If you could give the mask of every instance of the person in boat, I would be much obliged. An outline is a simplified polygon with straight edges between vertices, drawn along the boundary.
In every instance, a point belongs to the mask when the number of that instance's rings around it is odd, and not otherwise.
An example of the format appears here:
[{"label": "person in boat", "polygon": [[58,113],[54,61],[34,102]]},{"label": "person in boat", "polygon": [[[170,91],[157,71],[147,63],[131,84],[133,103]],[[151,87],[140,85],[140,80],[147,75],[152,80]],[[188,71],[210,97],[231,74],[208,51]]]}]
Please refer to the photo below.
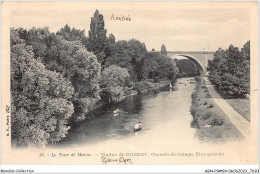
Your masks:
[{"label": "person in boat", "polygon": [[119,110],[118,108],[112,112],[114,112],[114,114],[117,114]]},{"label": "person in boat", "polygon": [[139,123],[137,123],[134,127],[135,130],[141,129],[142,125],[140,121]]}]

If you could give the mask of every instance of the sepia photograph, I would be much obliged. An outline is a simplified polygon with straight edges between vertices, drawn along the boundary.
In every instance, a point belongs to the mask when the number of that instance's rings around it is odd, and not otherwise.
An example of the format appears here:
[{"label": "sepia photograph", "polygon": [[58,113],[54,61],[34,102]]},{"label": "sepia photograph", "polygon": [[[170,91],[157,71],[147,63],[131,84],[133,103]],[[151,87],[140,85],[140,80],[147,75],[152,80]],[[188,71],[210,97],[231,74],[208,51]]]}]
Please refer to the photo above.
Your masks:
[{"label": "sepia photograph", "polygon": [[2,46],[1,62],[2,96],[1,101],[2,137],[2,164],[211,164],[258,164],[258,37],[258,1],[246,2],[53,2],[2,2]]}]

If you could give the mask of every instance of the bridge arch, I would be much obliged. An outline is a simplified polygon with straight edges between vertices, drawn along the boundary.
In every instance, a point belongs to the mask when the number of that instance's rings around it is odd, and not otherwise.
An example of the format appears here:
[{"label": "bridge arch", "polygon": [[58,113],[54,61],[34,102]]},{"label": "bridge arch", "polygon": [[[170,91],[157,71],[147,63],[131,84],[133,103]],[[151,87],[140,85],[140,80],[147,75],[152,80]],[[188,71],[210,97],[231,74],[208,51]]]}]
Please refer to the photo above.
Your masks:
[{"label": "bridge arch", "polygon": [[[201,75],[205,75],[206,70],[205,69],[203,65],[198,59],[191,55],[187,54],[176,54],[175,56],[181,56],[189,59],[195,63],[198,68],[199,68],[200,72]],[[172,56],[173,59],[175,57],[173,56]]]}]

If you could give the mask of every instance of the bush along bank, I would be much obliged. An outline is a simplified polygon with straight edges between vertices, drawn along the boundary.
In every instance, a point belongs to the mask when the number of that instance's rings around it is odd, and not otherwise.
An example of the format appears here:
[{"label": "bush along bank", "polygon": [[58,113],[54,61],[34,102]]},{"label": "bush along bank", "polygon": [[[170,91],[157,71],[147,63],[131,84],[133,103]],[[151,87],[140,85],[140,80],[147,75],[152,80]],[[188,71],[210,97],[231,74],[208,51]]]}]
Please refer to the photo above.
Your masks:
[{"label": "bush along bank", "polygon": [[169,86],[170,82],[169,80],[162,81],[155,83],[152,82],[148,80],[145,80],[138,82],[135,84],[135,88],[134,89],[137,93],[142,94],[152,91],[156,91],[161,89],[167,86]]},{"label": "bush along bank", "polygon": [[196,136],[199,140],[203,141],[218,142],[225,142],[229,140],[238,140],[244,137],[241,134],[217,105],[211,97],[208,92],[207,87],[203,78],[196,76],[195,79],[195,86],[194,91],[192,94],[192,102],[191,106],[190,111],[192,115],[193,119],[191,123],[191,127],[196,129]]}]

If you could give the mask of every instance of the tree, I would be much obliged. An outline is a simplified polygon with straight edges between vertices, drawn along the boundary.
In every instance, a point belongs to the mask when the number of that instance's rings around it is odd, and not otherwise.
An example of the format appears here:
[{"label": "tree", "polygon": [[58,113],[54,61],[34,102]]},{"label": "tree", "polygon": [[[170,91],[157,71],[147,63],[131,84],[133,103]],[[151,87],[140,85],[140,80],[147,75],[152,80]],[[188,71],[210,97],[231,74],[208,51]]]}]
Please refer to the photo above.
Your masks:
[{"label": "tree", "polygon": [[134,72],[133,77],[134,80],[136,81],[140,81],[142,77],[143,57],[144,59],[145,55],[147,52],[145,44],[140,42],[140,41],[134,39],[130,39],[132,40],[128,41],[129,47],[128,53],[131,58],[131,63],[133,67]]},{"label": "tree", "polygon": [[250,41],[247,41],[246,43],[241,50],[241,53],[243,57],[243,62],[242,66],[244,67],[244,81],[243,85],[245,86],[247,94],[250,94]]},{"label": "tree", "polygon": [[[242,55],[238,47],[236,47],[232,45],[230,45],[228,49],[226,51],[226,57],[229,74],[230,72],[233,75],[237,75],[239,76],[242,67],[241,64],[243,62],[242,58],[243,59]],[[243,75],[242,73],[241,75]]]},{"label": "tree", "polygon": [[[46,69],[60,73],[67,79],[71,82],[75,90],[73,97],[73,103],[75,111],[73,115],[73,120],[77,121],[85,119],[85,114],[91,109],[92,109],[96,102],[100,99],[99,94],[99,84],[101,67],[100,66],[95,55],[87,51],[86,49],[80,41],[70,41],[66,40],[60,35],[55,35],[54,33],[50,33],[47,28],[39,29],[34,28],[28,31],[27,39],[26,43],[29,45],[32,45],[33,50],[36,59],[41,61],[45,65]],[[66,27],[66,31],[70,30]]]},{"label": "tree", "polygon": [[41,28],[36,28],[34,27],[28,31],[24,29],[18,29],[14,31],[17,31],[19,33],[19,37],[25,41],[26,45],[32,45],[33,47],[34,55],[36,59],[38,59],[44,55],[47,53],[45,52],[50,52],[53,50],[48,50],[47,46],[51,41],[53,38],[53,34],[50,33],[48,28],[47,27]]},{"label": "tree", "polygon": [[151,53],[147,53],[144,58],[142,72],[142,79],[151,79],[155,80],[155,77],[158,76],[159,72],[159,66],[158,61],[159,61],[158,59],[160,58],[160,54],[156,52],[151,52],[153,53],[149,52]]},{"label": "tree", "polygon": [[228,69],[226,57],[226,51],[220,48],[214,53],[213,57],[215,58],[213,60],[209,60],[208,64],[209,76],[209,80],[210,80],[215,84],[218,89],[222,82],[221,80],[221,76],[224,76],[225,73],[228,73]]},{"label": "tree", "polygon": [[116,47],[115,40],[115,36],[113,34],[109,34],[109,36],[105,42],[104,49],[103,47],[102,53],[104,58],[102,64],[102,70],[106,67],[107,67],[106,63],[108,58],[111,57],[113,57],[115,55]]},{"label": "tree", "polygon": [[243,54],[244,59],[249,60],[250,60],[250,41],[247,41],[244,45],[242,49],[241,50],[242,56]]},{"label": "tree", "polygon": [[161,49],[161,55],[167,55],[167,53],[166,48],[164,44],[162,44]]},{"label": "tree", "polygon": [[134,74],[132,65],[131,64],[131,58],[128,52],[129,48],[129,45],[127,41],[121,40],[123,41],[118,41],[116,42],[114,47],[113,48],[112,53],[107,59],[106,64],[105,62],[105,67],[109,67],[111,65],[116,65],[122,68],[126,68],[131,76]]},{"label": "tree", "polygon": [[178,69],[174,60],[168,57],[163,55],[161,59],[160,58],[158,63],[159,65],[159,78],[161,79],[166,78],[172,81],[174,80],[177,74],[178,70]]},{"label": "tree", "polygon": [[144,59],[143,60],[142,75],[142,79],[146,79],[149,78],[155,80],[156,78],[160,78],[161,79],[166,78],[170,80],[174,80],[178,72],[178,69],[174,60],[166,56],[163,56],[156,52],[151,52],[146,54]]},{"label": "tree", "polygon": [[12,29],[11,30],[11,95],[12,113],[11,117],[12,127],[12,145],[17,146],[35,146],[42,147],[49,143],[54,143],[65,137],[69,128],[70,128],[67,124],[68,119],[70,118],[73,112],[73,105],[71,101],[74,89],[69,81],[64,78],[61,74],[47,70],[42,63],[35,59],[32,48],[31,46],[26,46],[24,41],[18,38],[18,32]]},{"label": "tree", "polygon": [[[89,53],[81,43],[80,41],[69,41],[65,40],[62,36],[49,33],[42,35],[34,34],[39,33],[37,28],[36,30],[29,30],[29,38],[33,38],[29,42],[32,46],[34,51],[40,60],[43,62],[47,69],[58,72],[62,73],[63,76],[71,81],[75,89],[76,94],[79,98],[89,96],[96,97],[99,89],[98,85],[98,81],[100,76],[100,65],[97,61],[96,56],[91,53]],[[93,88],[94,85],[97,88]]]},{"label": "tree", "polygon": [[[75,94],[73,100],[75,111],[73,117],[75,121],[79,121],[85,119],[85,114],[91,109],[92,109],[96,102],[100,99],[99,94],[100,89],[99,84],[101,67],[100,66],[95,55],[87,51],[81,43],[74,41],[70,42],[65,40],[61,38],[57,38],[58,45],[57,46],[57,51],[59,56],[52,60],[53,64],[49,64],[53,68],[57,67],[56,70],[62,70],[61,72],[65,77],[71,81],[75,89]],[[49,62],[44,62],[47,64]]]},{"label": "tree", "polygon": [[122,68],[115,65],[111,65],[103,70],[102,73],[102,81],[101,79],[103,93],[104,93],[109,97],[109,101],[116,102],[122,99],[124,92],[123,88],[127,85],[127,82],[129,82],[129,78],[130,78],[129,74],[126,68]]},{"label": "tree", "polygon": [[96,10],[93,17],[91,19],[90,29],[88,33],[89,33],[89,39],[88,50],[93,52],[97,57],[99,62],[103,65],[104,63],[105,55],[103,51],[103,49],[105,46],[106,38],[106,34],[107,30],[103,27],[105,27],[104,19],[102,14],[100,14],[98,10]]},{"label": "tree", "polygon": [[110,44],[115,44],[115,36],[111,33],[110,35],[109,33],[108,42]]},{"label": "tree", "polygon": [[123,41],[117,41],[114,46],[111,52],[111,54],[106,60],[105,67],[107,67],[111,65],[115,65],[119,66],[123,68],[127,68],[131,78],[131,80],[136,81],[137,81],[141,80],[142,72],[143,59],[147,51],[144,43],[141,43],[140,41],[133,39],[132,39],[128,41],[121,40]]},{"label": "tree", "polygon": [[153,47],[151,51],[155,51],[155,49]]},{"label": "tree", "polygon": [[60,35],[66,40],[69,41],[83,41],[81,40],[86,39],[85,32],[85,30],[80,30],[73,28],[71,30],[70,25],[69,27],[67,23],[63,28],[62,28],[55,34]]},{"label": "tree", "polygon": [[230,45],[228,49],[225,50],[221,49],[217,50],[214,54],[214,59],[211,61],[209,61],[209,78],[216,87],[223,93],[228,97],[233,97],[237,98],[239,97],[243,97],[250,92],[250,65],[249,61],[250,57],[250,45],[249,47],[250,42],[247,42],[241,50],[241,51],[236,47]]},{"label": "tree", "polygon": [[93,108],[96,103],[100,98],[99,95],[100,89],[99,84],[101,67],[97,60],[96,56],[91,53],[89,53],[86,49],[82,48],[81,48],[76,51],[76,52],[73,57],[75,61],[74,65],[70,70],[69,68],[70,74],[70,78],[75,89],[75,96],[73,100],[73,102],[75,109],[75,114],[73,114],[75,121],[85,120],[85,115],[89,110],[93,109]]}]

